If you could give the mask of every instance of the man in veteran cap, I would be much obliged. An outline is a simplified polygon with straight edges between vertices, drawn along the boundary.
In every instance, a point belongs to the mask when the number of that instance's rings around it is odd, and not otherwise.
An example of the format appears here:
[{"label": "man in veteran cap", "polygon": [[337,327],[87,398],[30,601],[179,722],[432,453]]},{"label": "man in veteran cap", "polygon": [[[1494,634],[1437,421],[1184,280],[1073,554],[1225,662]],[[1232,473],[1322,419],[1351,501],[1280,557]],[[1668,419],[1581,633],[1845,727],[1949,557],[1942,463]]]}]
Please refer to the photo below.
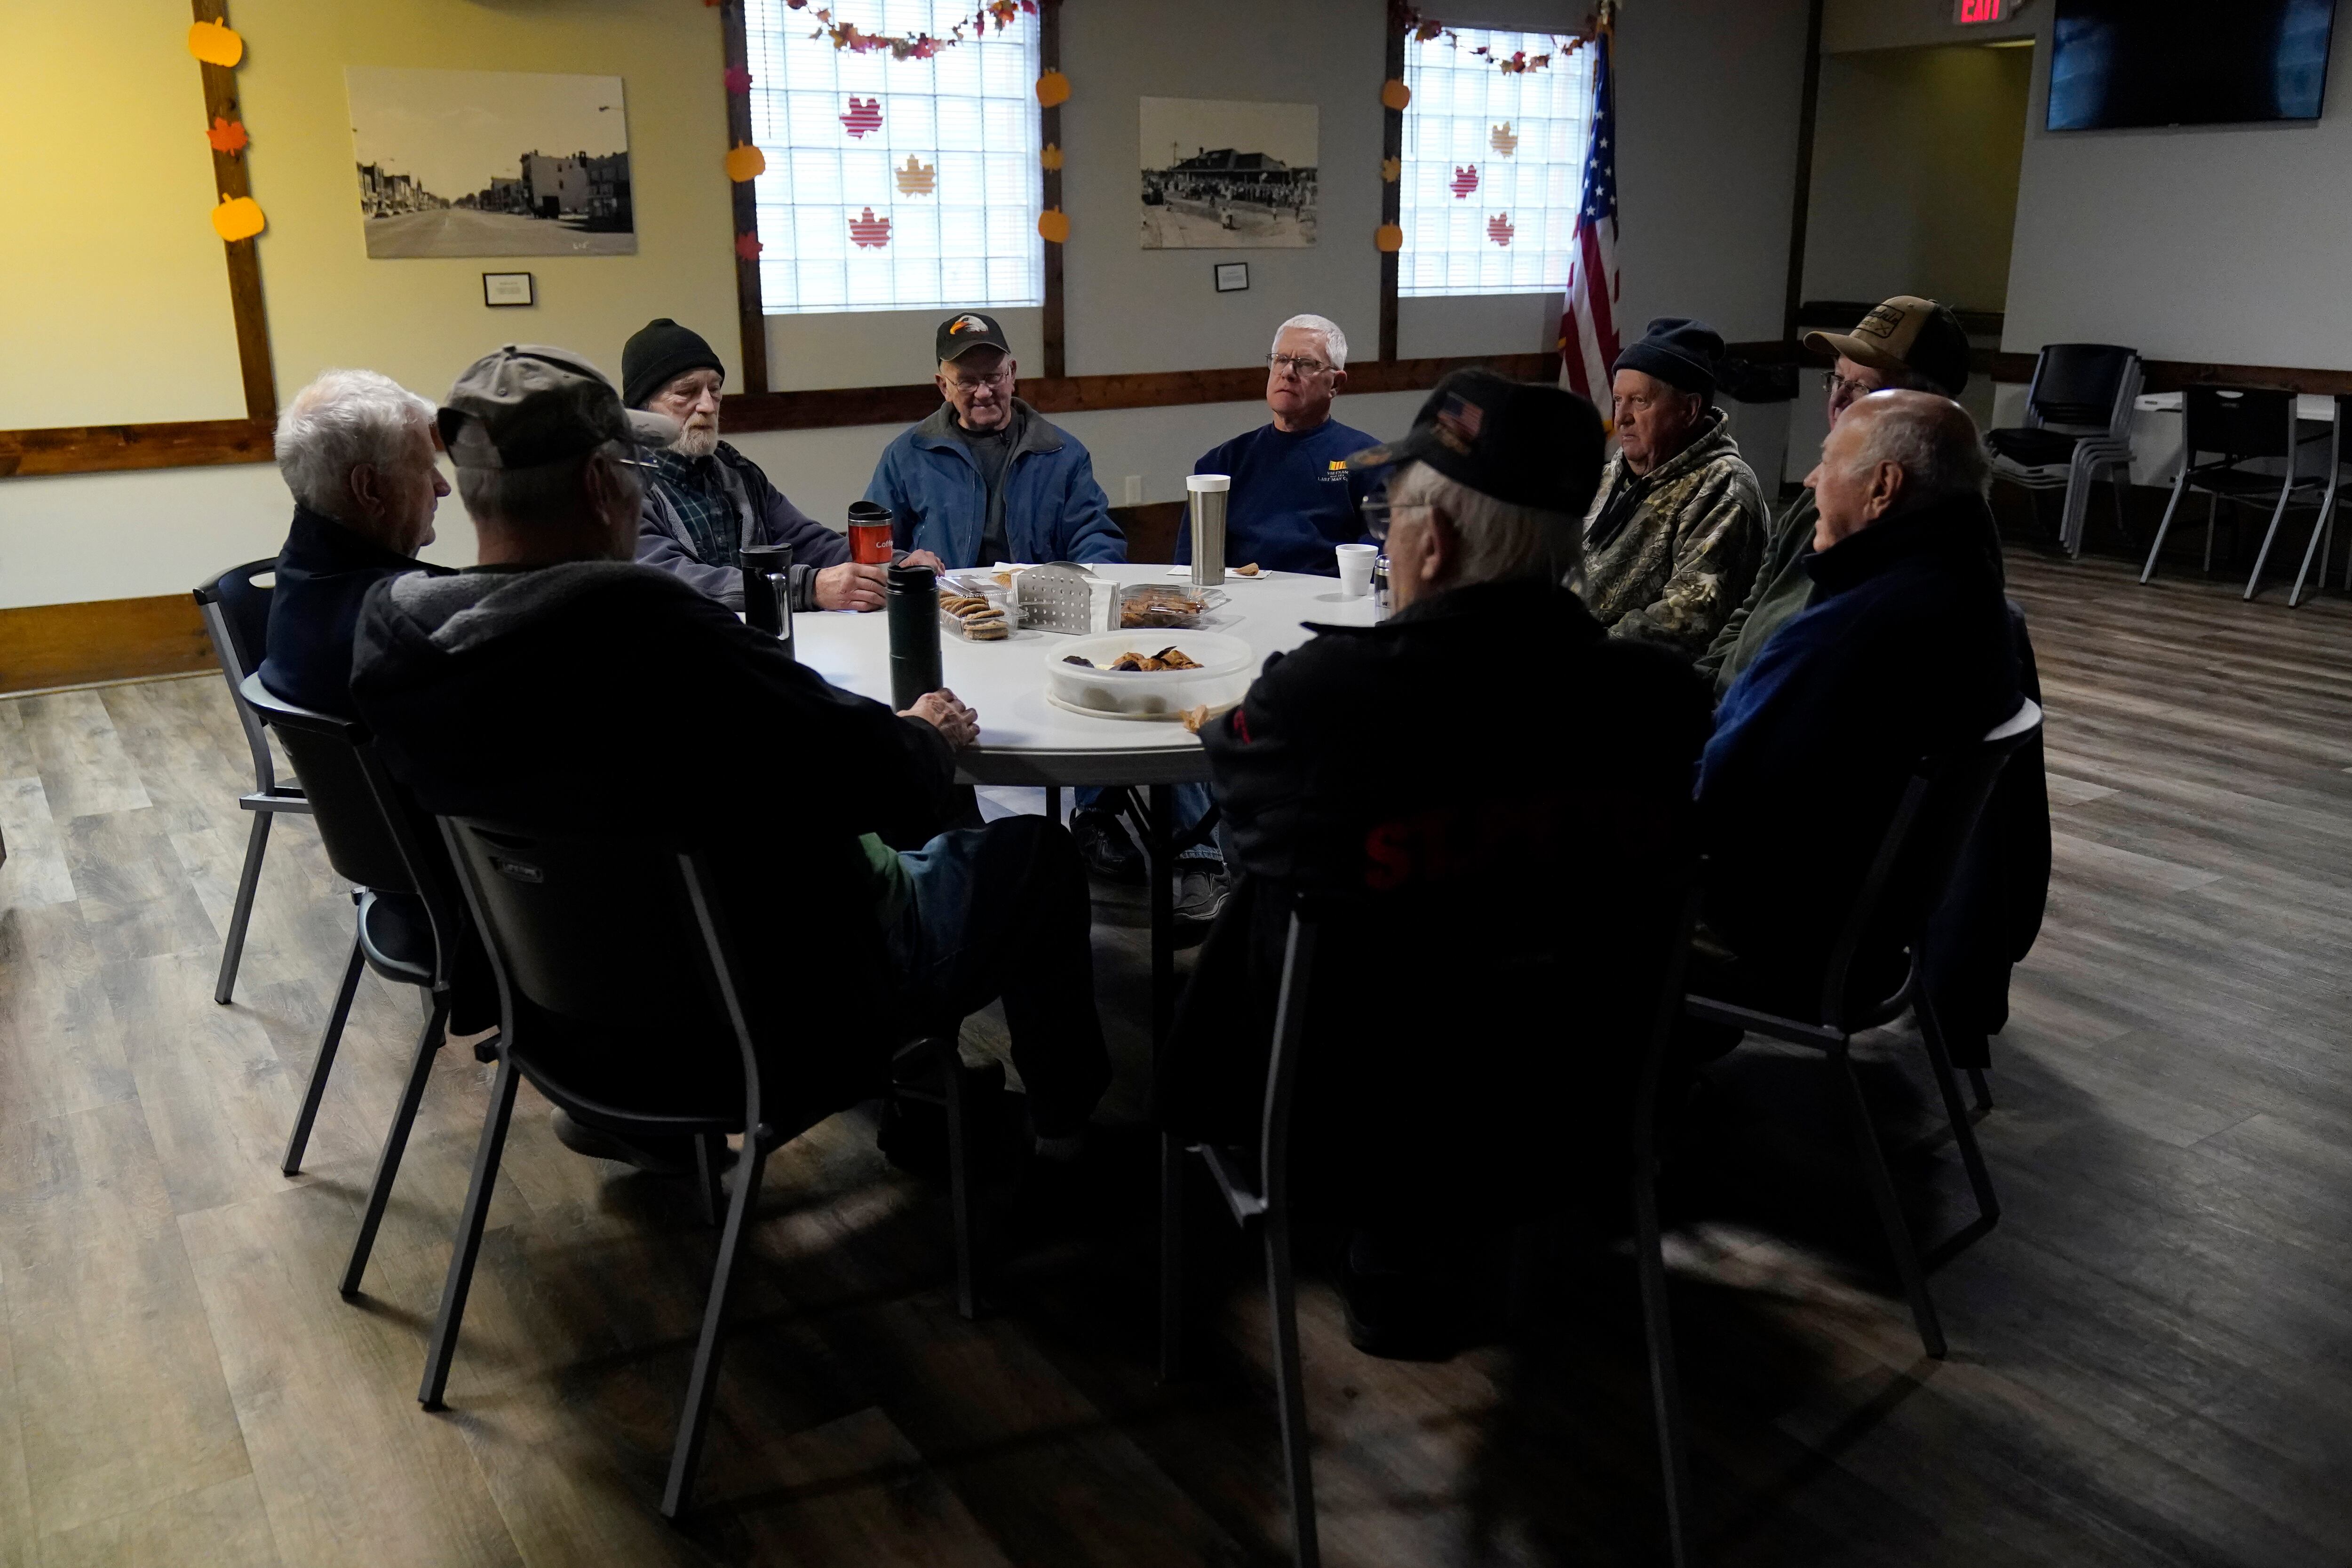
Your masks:
[{"label": "man in veteran cap", "polygon": [[[679,577],[636,563],[642,452],[677,439],[676,421],[631,409],[592,364],[562,349],[509,345],[461,374],[437,420],[479,538],[479,565],[453,576],[394,578],[372,589],[361,614],[352,691],[392,771],[430,812],[562,830],[643,837],[710,850],[721,902],[749,955],[745,1007],[763,1035],[772,1023],[790,1032],[795,1103],[822,1114],[882,1091],[893,1047],[1002,997],[1042,1157],[1068,1166],[1110,1072],[1094,1005],[1085,875],[1065,829],[1034,816],[941,833],[959,751],[973,742],[980,720],[949,690],[930,691],[901,713],[839,689]],[[691,1165],[691,1147],[655,1149],[559,1119],[557,1132],[573,1149],[648,1167]],[[588,1041],[673,1055],[648,1063],[686,1060],[678,1041]]]},{"label": "man in veteran cap", "polygon": [[1355,453],[1350,463],[1397,466],[1385,502],[1365,507],[1370,531],[1387,544],[1394,615],[1374,625],[1322,626],[1297,650],[1270,658],[1241,705],[1199,731],[1243,879],[1208,938],[1156,1074],[1155,1110],[1164,1131],[1184,1142],[1255,1145],[1267,1079],[1268,1047],[1291,908],[1311,898],[1325,913],[1302,1058],[1307,1066],[1291,1167],[1345,1198],[1357,1225],[1343,1274],[1350,1338],[1370,1354],[1442,1355],[1458,1345],[1476,1224],[1496,1191],[1558,1191],[1579,1161],[1620,1191],[1630,1071],[1660,1001],[1663,961],[1681,899],[1665,869],[1689,852],[1690,779],[1710,723],[1704,686],[1675,652],[1612,637],[1563,582],[1602,460],[1603,433],[1592,405],[1570,393],[1470,370],[1442,381],[1402,440]]},{"label": "man in veteran cap", "polygon": [[1660,317],[1616,358],[1612,384],[1615,452],[1601,476],[1599,492],[1585,525],[1580,590],[1589,607],[1612,636],[1662,645],[1694,661],[1704,653],[1748,592],[1764,550],[1769,516],[1759,482],[1727,428],[1726,415],[1714,402],[1724,340],[1702,321]]}]

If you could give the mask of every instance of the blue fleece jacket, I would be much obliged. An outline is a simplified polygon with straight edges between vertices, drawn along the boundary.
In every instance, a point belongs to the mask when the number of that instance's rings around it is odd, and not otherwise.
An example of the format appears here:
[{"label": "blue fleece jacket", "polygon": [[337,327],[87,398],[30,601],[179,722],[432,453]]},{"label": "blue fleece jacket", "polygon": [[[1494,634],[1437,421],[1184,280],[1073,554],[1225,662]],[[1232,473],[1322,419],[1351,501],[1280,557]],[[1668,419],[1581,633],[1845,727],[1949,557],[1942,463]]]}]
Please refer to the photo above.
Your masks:
[{"label": "blue fleece jacket", "polygon": [[[1375,437],[1328,418],[1309,431],[1286,434],[1270,423],[1214,447],[1195,463],[1193,473],[1231,475],[1224,556],[1227,565],[1256,563],[1267,569],[1337,575],[1334,545],[1368,541],[1357,504],[1387,480],[1386,469],[1346,470],[1339,464],[1349,455],[1378,444]],[[1180,525],[1174,554],[1179,564],[1192,560],[1189,516]]]},{"label": "blue fleece jacket", "polygon": [[[1082,444],[1016,399],[1015,407],[1025,425],[1004,475],[1006,539],[1014,559],[1025,563],[1125,561],[1125,535],[1108,514],[1107,498],[1092,474],[1090,457]],[[878,462],[864,499],[887,507],[894,513],[894,542],[900,550],[928,549],[952,569],[991,564],[978,560],[987,513],[986,485],[967,446],[954,434],[952,407],[943,404],[940,410],[891,441]]]}]

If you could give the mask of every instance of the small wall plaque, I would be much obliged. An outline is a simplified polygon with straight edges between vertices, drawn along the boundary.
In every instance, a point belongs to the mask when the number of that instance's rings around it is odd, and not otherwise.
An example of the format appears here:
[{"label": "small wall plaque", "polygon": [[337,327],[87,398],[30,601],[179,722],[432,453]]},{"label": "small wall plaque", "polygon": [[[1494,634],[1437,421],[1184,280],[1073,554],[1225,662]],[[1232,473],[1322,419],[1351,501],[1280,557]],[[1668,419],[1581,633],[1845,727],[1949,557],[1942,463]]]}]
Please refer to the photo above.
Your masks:
[{"label": "small wall plaque", "polygon": [[485,305],[488,307],[527,307],[535,304],[533,276],[530,272],[497,273],[485,272],[482,277]]},{"label": "small wall plaque", "polygon": [[1244,262],[1215,263],[1213,270],[1215,289],[1219,292],[1242,291],[1249,289],[1248,264]]}]

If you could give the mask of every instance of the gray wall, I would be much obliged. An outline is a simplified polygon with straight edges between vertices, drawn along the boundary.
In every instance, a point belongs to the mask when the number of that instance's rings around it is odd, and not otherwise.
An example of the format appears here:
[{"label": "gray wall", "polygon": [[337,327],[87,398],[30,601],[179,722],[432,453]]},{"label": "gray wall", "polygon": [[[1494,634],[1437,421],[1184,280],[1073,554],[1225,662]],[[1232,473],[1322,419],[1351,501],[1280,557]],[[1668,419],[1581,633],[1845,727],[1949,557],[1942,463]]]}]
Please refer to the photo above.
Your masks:
[{"label": "gray wall", "polygon": [[1827,57],[1822,66],[1804,282],[1806,299],[1874,300],[1899,293],[1921,294],[1963,309],[1995,311],[2004,309],[2033,53],[2028,48],[1945,46]]}]

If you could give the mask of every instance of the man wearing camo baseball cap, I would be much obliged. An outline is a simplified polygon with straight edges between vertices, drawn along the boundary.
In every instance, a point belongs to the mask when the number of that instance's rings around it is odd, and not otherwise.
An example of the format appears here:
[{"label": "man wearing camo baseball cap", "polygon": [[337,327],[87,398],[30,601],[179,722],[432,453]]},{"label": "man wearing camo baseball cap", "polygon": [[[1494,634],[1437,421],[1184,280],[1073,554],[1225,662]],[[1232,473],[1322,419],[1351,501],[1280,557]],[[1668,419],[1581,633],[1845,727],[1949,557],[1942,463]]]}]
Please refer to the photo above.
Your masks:
[{"label": "man wearing camo baseball cap", "polygon": [[[1824,374],[1828,419],[1832,427],[1853,403],[1874,392],[1894,389],[1928,392],[1957,399],[1968,382],[1969,344],[1952,310],[1934,300],[1898,295],[1875,307],[1848,333],[1811,331],[1802,339],[1807,348],[1833,356],[1833,366]],[[1696,663],[1699,672],[1712,682],[1718,700],[1784,623],[1807,606],[1814,584],[1804,564],[1811,555],[1818,510],[1814,491],[1808,487],[1785,510],[1771,532],[1763,560],[1744,599]]]}]

